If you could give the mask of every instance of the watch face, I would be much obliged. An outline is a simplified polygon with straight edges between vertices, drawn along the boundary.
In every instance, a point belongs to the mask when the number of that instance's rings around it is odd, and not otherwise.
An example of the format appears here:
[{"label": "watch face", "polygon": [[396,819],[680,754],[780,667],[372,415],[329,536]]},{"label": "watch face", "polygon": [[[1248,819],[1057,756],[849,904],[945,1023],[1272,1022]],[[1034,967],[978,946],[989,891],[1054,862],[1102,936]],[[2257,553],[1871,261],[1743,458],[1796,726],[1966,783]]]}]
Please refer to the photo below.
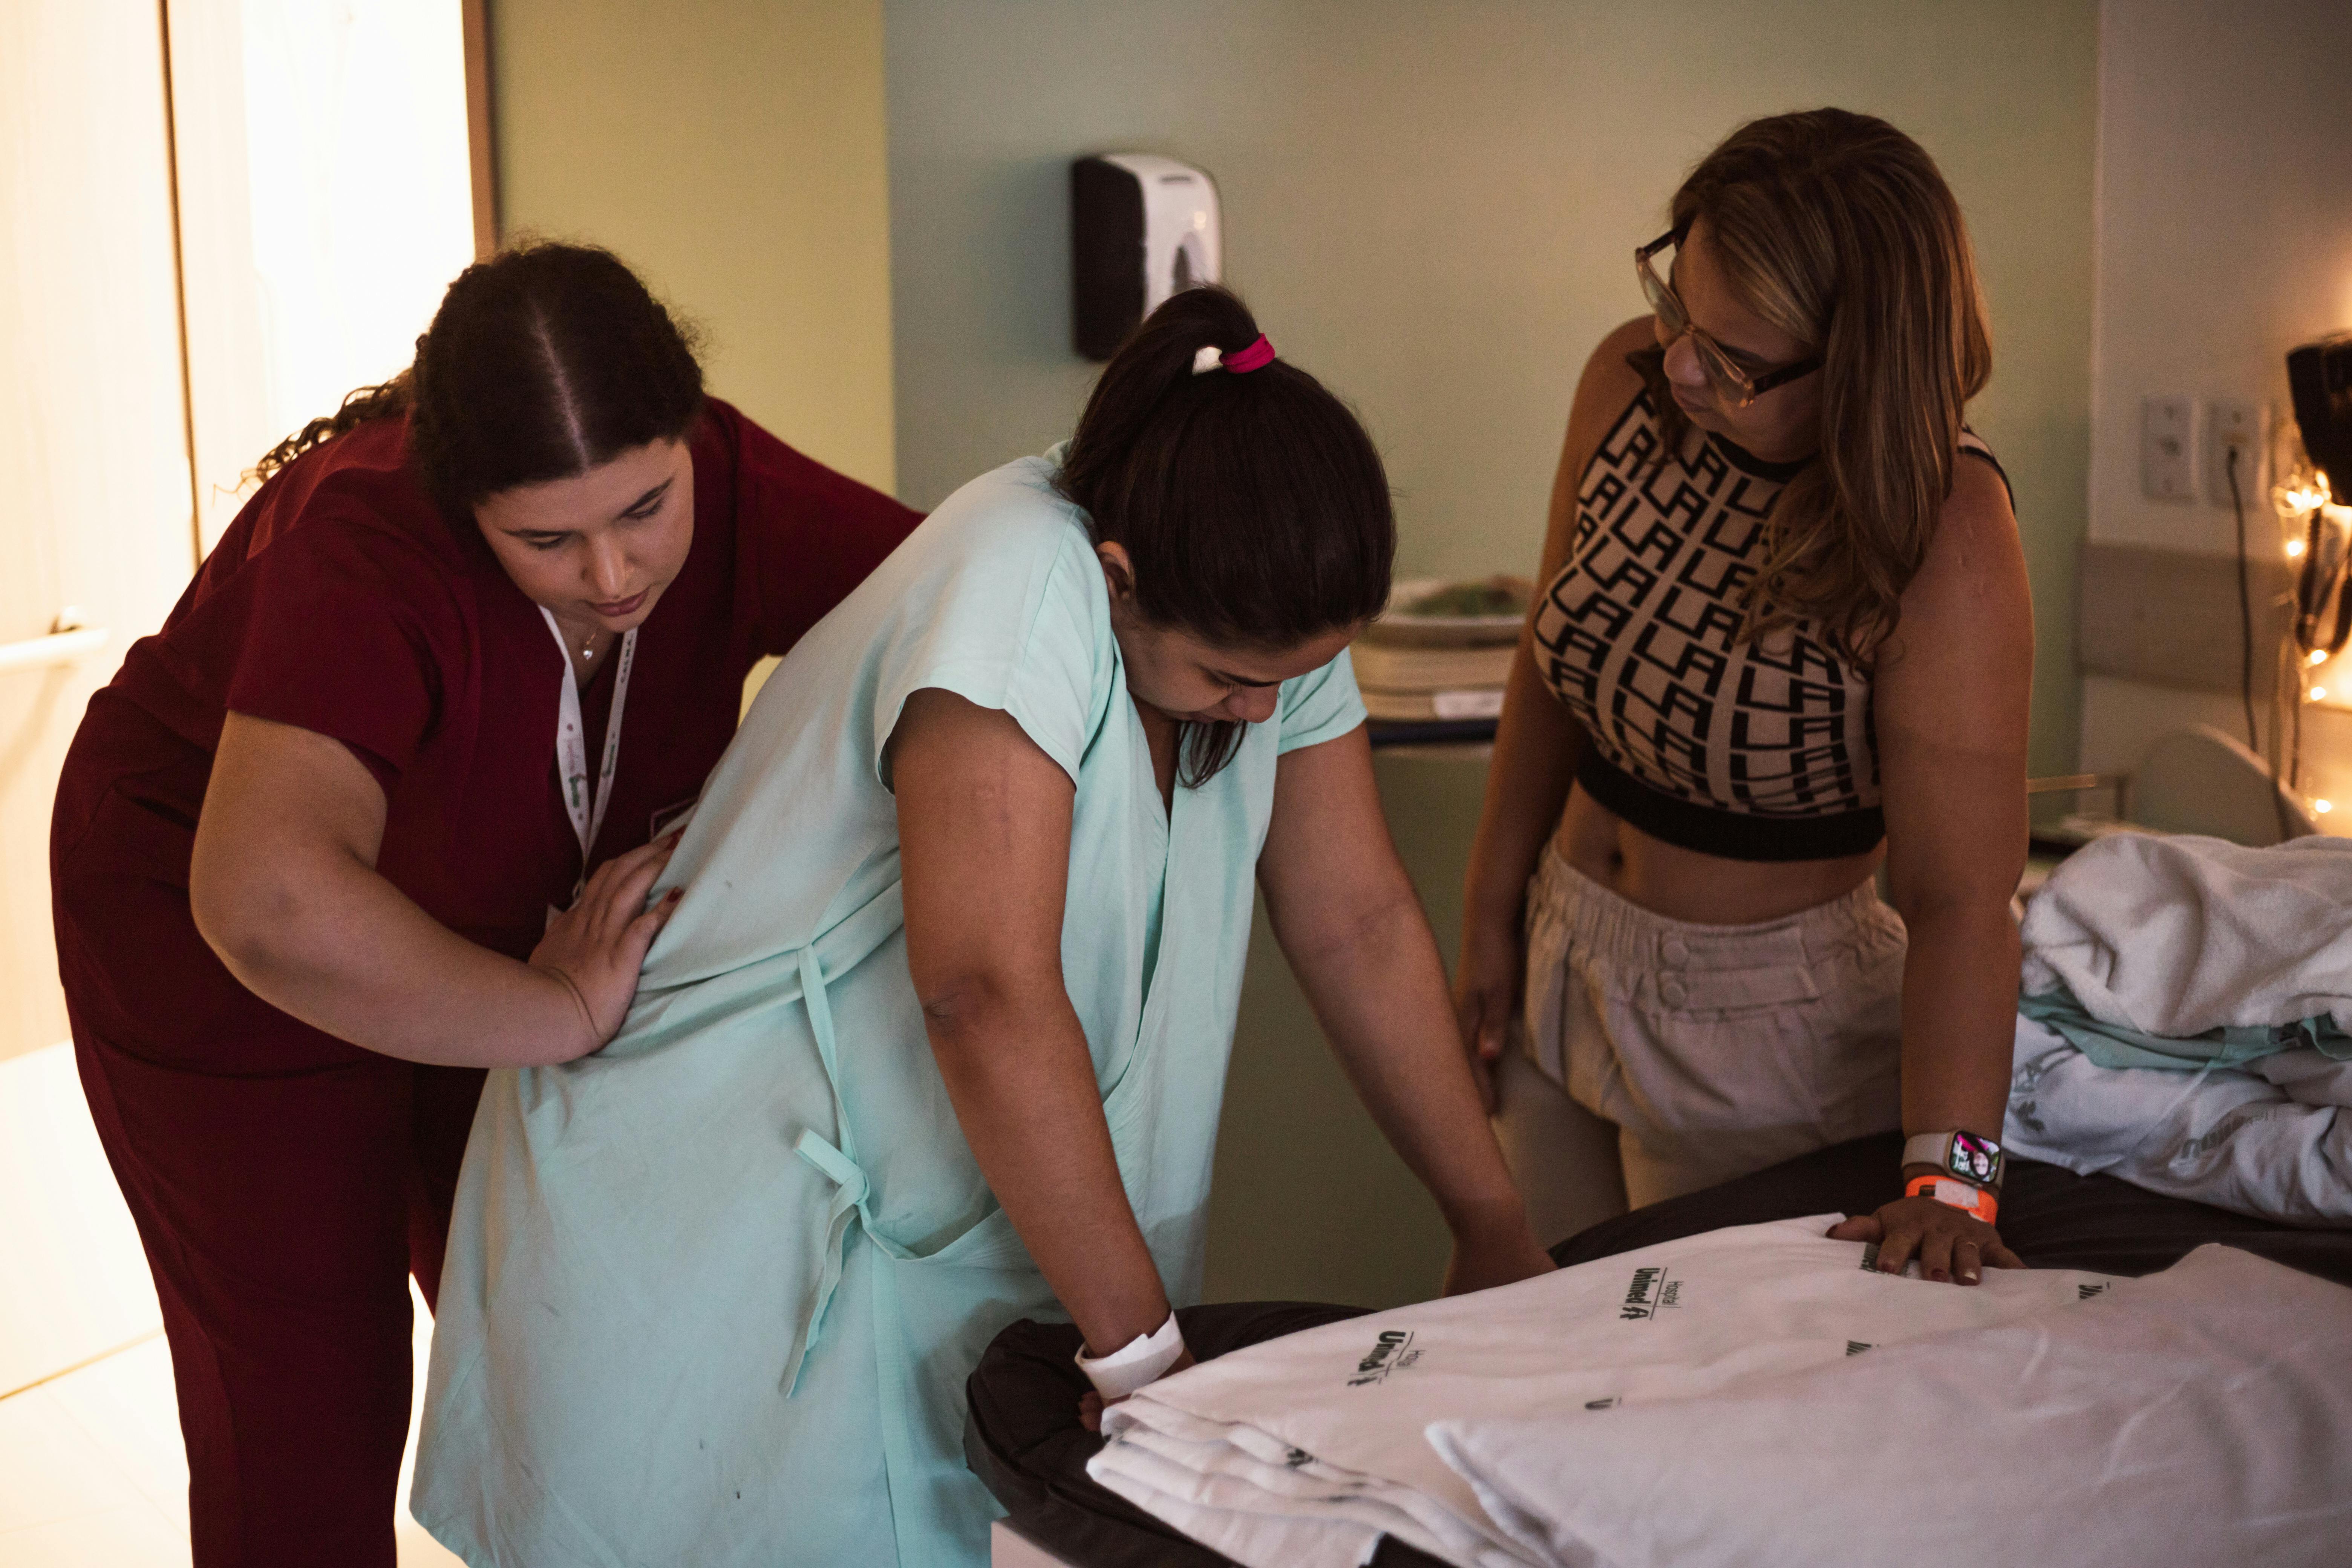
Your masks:
[{"label": "watch face", "polygon": [[1999,1170],[2001,1156],[2000,1147],[1994,1141],[1959,1131],[1952,1136],[1948,1163],[1952,1173],[1980,1183],[1990,1183]]}]

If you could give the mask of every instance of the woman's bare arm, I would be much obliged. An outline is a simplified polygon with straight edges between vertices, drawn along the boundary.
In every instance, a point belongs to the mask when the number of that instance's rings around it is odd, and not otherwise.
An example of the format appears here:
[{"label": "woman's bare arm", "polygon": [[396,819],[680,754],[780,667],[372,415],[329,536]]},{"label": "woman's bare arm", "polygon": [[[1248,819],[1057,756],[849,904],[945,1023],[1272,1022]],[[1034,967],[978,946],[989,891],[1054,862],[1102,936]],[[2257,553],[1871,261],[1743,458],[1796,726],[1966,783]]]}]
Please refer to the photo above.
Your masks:
[{"label": "woman's bare arm", "polygon": [[[1903,596],[1901,626],[1880,657],[1874,685],[1874,716],[1888,841],[1888,876],[1893,903],[1909,931],[1902,997],[1903,1121],[1909,1132],[1968,1130],[1998,1140],[2003,1127],[2012,1052],[2021,949],[2010,906],[2026,854],[2026,750],[2033,647],[2031,603],[2021,547],[2003,486],[1988,464],[1963,457],[1926,561]],[[1965,1238],[1988,1263],[2011,1257],[1988,1230],[1959,1212],[1922,1197],[1883,1209],[1882,1267],[1899,1270],[1916,1245],[1924,1271],[1971,1276],[1971,1258],[1954,1252]]]},{"label": "woman's bare arm", "polygon": [[1074,791],[1071,780],[1008,716],[940,689],[922,689],[908,699],[890,742],[890,767],[898,804],[908,962],[934,1053],[961,1127],[988,1184],[1094,1354],[1107,1354],[1162,1326],[1171,1305],[1124,1192],[1084,1030],[1066,993],[1060,963]]},{"label": "woman's bare arm", "polygon": [[1424,914],[1396,855],[1381,808],[1363,730],[1284,754],[1278,764],[1273,815],[1257,870],[1276,935],[1349,1079],[1387,1139],[1435,1199],[1455,1239],[1445,1288],[1449,1293],[1507,1283],[1552,1267],[1528,1228],[1523,1204],[1507,1169],[1460,1048],[1442,965]]},{"label": "woman's bare arm", "polygon": [[189,898],[196,927],[233,974],[263,1000],[331,1035],[387,1056],[445,1066],[513,1067],[562,1062],[601,1047],[618,1027],[633,996],[644,954],[675,901],[646,910],[644,899],[670,853],[668,840],[647,846],[601,867],[575,908],[554,922],[527,964],[449,931],[374,870],[387,807],[379,784],[341,742],[307,730],[231,712],[225,722],[194,844]]},{"label": "woman's bare arm", "polygon": [[[1541,678],[1535,657],[1532,608],[1513,661],[1465,882],[1463,947],[1453,989],[1459,1028],[1485,1102],[1493,1107],[1491,1064],[1499,1057],[1523,981],[1522,906],[1526,886],[1560,819],[1587,738]],[[1574,539],[1578,492],[1584,468],[1641,382],[1623,356],[1655,342],[1650,317],[1618,328],[1595,351],[1580,379],[1552,489],[1547,531],[1537,582],[1539,593],[1565,565]]]}]

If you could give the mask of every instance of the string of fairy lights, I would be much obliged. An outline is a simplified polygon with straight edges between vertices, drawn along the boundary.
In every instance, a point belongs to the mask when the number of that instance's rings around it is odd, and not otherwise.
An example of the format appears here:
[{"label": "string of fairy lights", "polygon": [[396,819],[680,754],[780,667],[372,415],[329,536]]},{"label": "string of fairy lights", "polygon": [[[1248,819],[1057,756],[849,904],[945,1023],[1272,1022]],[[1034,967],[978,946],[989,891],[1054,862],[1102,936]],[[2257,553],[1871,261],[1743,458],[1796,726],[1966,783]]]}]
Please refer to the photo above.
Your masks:
[{"label": "string of fairy lights", "polygon": [[2338,585],[2316,595],[2317,604],[2305,603],[2300,590],[2287,655],[2293,675],[2281,684],[2293,739],[2284,742],[2285,784],[2318,817],[2334,811],[2332,800],[2303,792],[2301,777],[2302,708],[2328,701],[2334,690],[2336,706],[2352,708],[2352,672],[2336,668],[2345,651],[2344,613],[2333,613],[2335,597],[2347,591],[2341,587],[2348,545],[2352,545],[2352,507],[2335,501],[2325,478],[2315,471],[2295,440],[2278,454],[2281,479],[2272,489],[2272,500],[2281,526],[2284,555],[2300,578],[2309,566],[2317,565],[2316,583]]}]

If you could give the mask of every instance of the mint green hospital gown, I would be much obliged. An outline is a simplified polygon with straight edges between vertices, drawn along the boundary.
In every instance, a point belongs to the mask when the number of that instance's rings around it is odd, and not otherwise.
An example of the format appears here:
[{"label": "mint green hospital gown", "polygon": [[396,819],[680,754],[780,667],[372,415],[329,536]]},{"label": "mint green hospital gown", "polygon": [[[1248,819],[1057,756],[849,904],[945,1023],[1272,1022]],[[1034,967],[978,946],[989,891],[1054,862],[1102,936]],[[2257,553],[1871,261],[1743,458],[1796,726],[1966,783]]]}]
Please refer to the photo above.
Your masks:
[{"label": "mint green hospital gown", "polygon": [[1106,586],[1080,513],[1051,489],[1052,454],[1001,468],[960,489],[784,660],[715,770],[664,879],[688,890],[650,954],[626,1025],[605,1050],[567,1066],[490,1074],[464,1164],[442,1286],[413,1511],[475,1568],[982,1564],[993,1503],[962,1462],[963,1383],[992,1335],[1017,1318],[1062,1314],[971,1156],[933,1060],[904,957],[897,826],[882,752],[906,698],[933,686],[1007,713],[1076,783],[1062,958],[1067,992],[1084,1028],[1127,1192],[1171,1298],[1197,1299],[1213,1143],[1278,753],[1348,733],[1364,718],[1346,655],[1283,686],[1275,717],[1251,728],[1232,765],[1164,812],[1108,619]]}]

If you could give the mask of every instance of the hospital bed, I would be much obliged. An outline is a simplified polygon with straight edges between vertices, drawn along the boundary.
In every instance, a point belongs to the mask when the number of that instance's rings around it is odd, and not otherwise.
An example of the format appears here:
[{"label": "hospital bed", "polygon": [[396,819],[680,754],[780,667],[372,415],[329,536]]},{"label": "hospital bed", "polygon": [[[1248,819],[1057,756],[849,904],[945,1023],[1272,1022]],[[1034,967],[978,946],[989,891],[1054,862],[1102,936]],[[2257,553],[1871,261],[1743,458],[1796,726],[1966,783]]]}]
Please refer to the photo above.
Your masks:
[{"label": "hospital bed", "polygon": [[2073,803],[2076,807],[2054,822],[2039,826],[2033,838],[2037,858],[2047,858],[2105,831],[2126,829],[2210,836],[2250,846],[2263,846],[2318,832],[2321,826],[2301,797],[2273,780],[2264,761],[2240,741],[2210,725],[2195,724],[2160,733],[2128,773],[2046,776],[2028,780],[2028,795],[2035,805]]},{"label": "hospital bed", "polygon": [[[2341,1350],[2352,1338],[2352,1231],[2286,1224],[2148,1190],[2115,1178],[2022,1160],[2013,1163],[2002,1202],[2002,1237],[2036,1270],[2079,1270],[2084,1300],[2126,1280],[2115,1300],[2139,1289],[2139,1331],[2162,1346],[2150,1359],[2178,1373],[2180,1399],[2155,1404],[2206,1402],[2210,1429],[2173,1415],[2171,1458],[2198,1477],[2224,1479],[2202,1512],[2227,1526],[2282,1531],[2246,1554],[2221,1553],[2209,1539],[2141,1560],[2339,1562],[2352,1526],[2352,1362]],[[1098,1568],[1149,1563],[1205,1566],[1233,1561],[1171,1522],[1190,1518],[1225,1542],[1273,1539],[1231,1526],[1233,1510],[1203,1505],[1251,1473],[1246,1442],[1239,1458],[1200,1458],[1150,1481],[1150,1458],[1130,1460],[1115,1452],[1088,1468],[1104,1441],[1084,1431],[1076,1414],[1085,1382],[1070,1363],[1077,1337],[1068,1326],[1022,1322],[1002,1335],[970,1380],[969,1462],[1010,1513],[998,1531],[998,1563]],[[2036,850],[2042,876],[2074,847],[2116,831],[2190,834],[2258,847],[2309,834],[2315,826],[2298,802],[2275,787],[2260,760],[2227,735],[2204,726],[2163,735],[2127,777],[2091,776],[2036,781],[2037,796],[2086,795],[2095,809],[2074,812]],[[1552,1253],[1564,1270],[1623,1279],[1630,1252],[1654,1262],[1677,1247],[1827,1215],[1870,1212],[1885,1198],[1885,1173],[1899,1163],[1900,1136],[1890,1134],[1836,1146],[1717,1187],[1605,1220],[1562,1243]],[[1934,1513],[1958,1484],[1995,1494],[2033,1479],[2032,1460],[1968,1453],[1965,1433],[1956,1434],[1948,1480],[1879,1500],[1888,1521],[1887,1556],[1863,1542],[1849,1554],[1787,1553],[1769,1532],[1744,1539],[1745,1518],[1724,1518],[1714,1540],[1684,1542],[1682,1550],[1626,1555],[1484,1555],[1456,1541],[1453,1554],[1442,1559],[1392,1534],[1380,1535],[1363,1561],[1388,1565],[1450,1561],[1557,1561],[1579,1564],[1647,1562],[1881,1562],[1909,1554],[1895,1544],[1906,1514]],[[2252,1282],[2255,1296],[2296,1296],[2314,1320],[2332,1324],[2315,1374],[2297,1380],[2279,1364],[2263,1365],[2263,1344],[2230,1343],[2235,1309],[2218,1281]],[[1360,1315],[1354,1309],[1292,1303],[1237,1303],[1195,1309],[1184,1314],[1188,1342],[1202,1360],[1315,1331]],[[2090,1477],[2074,1506],[2082,1540],[2065,1554],[2076,1565],[2113,1559],[2132,1531],[2111,1502],[2102,1509],[2105,1478]],[[1882,1395],[1934,1404],[1937,1354],[1958,1354],[1951,1342],[1916,1347],[1921,1355],[1880,1357],[1872,1365]],[[2319,1507],[2331,1522],[2278,1525],[2295,1510],[2263,1494],[2266,1484],[2309,1487],[2315,1467],[2335,1467]],[[2097,1347],[2058,1334],[2035,1374],[2063,1388],[2069,1377],[2093,1377]],[[1313,1436],[1281,1435],[1297,1415],[1261,1393],[1256,1407],[1265,1426],[1243,1423],[1261,1439],[1281,1437],[1303,1461],[1326,1462]],[[2272,1417],[2296,1431],[2268,1447],[2231,1424],[2231,1401],[2273,1399]],[[1632,1428],[1579,1426],[1572,1408],[1544,1430],[1546,1440],[1570,1446]],[[1275,1498],[1275,1512],[1289,1508],[1281,1477],[1259,1477],[1243,1513]],[[1170,1393],[1177,1418],[1157,1428],[1166,1436],[1186,1431],[1200,1397]],[[1268,1351],[1254,1351],[1230,1366],[1253,1366],[1252,1380],[1278,1377]],[[1654,1438],[1683,1413],[1657,1404],[1646,1412]],[[1742,1469],[1769,1470],[1768,1453],[1752,1468],[1738,1459],[1711,1479],[1738,1484]],[[1864,1426],[1865,1410],[1836,1410],[1822,1427]],[[2066,1330],[2079,1335],[2124,1320],[2082,1319]],[[2194,1279],[2210,1282],[2201,1302],[2189,1283],[2163,1299],[2167,1286]],[[2125,1443],[2142,1412],[2131,1409],[2116,1419]],[[1687,1406],[1691,1422],[1712,1422],[1721,1411]],[[1553,1478],[1585,1462],[1580,1452],[1554,1468]],[[1988,1523],[1987,1542],[2007,1541],[2000,1523]],[[1538,1322],[1538,1338],[1553,1336],[1549,1319]],[[1843,1495],[1832,1484],[1821,1490],[1823,1502]],[[1307,1496],[1309,1506],[1341,1500]],[[1917,1381],[1900,1382],[1907,1364]]]}]

